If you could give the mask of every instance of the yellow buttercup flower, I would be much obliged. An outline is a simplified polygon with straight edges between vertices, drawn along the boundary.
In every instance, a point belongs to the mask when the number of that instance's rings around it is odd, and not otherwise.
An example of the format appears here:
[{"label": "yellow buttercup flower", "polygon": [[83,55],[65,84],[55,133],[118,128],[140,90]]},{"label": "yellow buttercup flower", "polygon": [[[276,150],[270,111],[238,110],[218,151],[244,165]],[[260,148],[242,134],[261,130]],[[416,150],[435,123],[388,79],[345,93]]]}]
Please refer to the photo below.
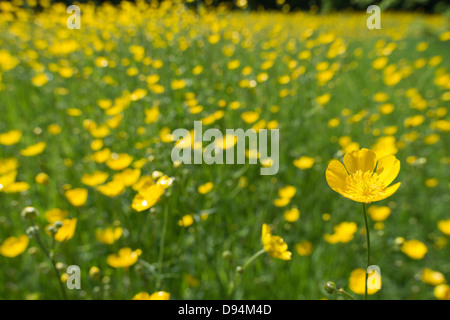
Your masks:
[{"label": "yellow buttercup flower", "polygon": [[133,160],[133,157],[125,153],[119,154],[112,153],[110,159],[106,161],[106,165],[110,168],[117,171],[123,170],[129,166]]},{"label": "yellow buttercup flower", "polygon": [[448,235],[450,235],[450,218],[446,220],[442,220],[438,221],[437,225],[439,230],[445,234]]},{"label": "yellow buttercup flower", "polygon": [[3,145],[12,145],[17,144],[20,140],[22,136],[22,132],[18,130],[11,130],[11,131],[4,133],[0,134],[0,144]]},{"label": "yellow buttercup flower", "polygon": [[295,159],[293,162],[294,166],[295,166],[298,168],[303,170],[311,168],[314,164],[315,163],[315,159],[311,157],[303,156],[298,159]]},{"label": "yellow buttercup flower", "polygon": [[356,231],[357,231],[357,226],[355,222],[343,222],[333,227],[335,233],[331,234],[326,234],[325,233],[324,238],[328,243],[333,244],[340,242],[342,243],[346,243],[352,240]]},{"label": "yellow buttercup flower", "polygon": [[128,168],[123,171],[119,173],[116,173],[113,178],[113,181],[122,183],[125,186],[130,186],[135,184],[139,179],[141,174],[141,170]]},{"label": "yellow buttercup flower", "polygon": [[122,236],[123,230],[121,227],[111,228],[113,227],[107,227],[106,229],[102,230],[98,229],[95,233],[97,240],[103,243],[108,245],[112,244]]},{"label": "yellow buttercup flower", "polygon": [[429,268],[424,268],[422,272],[421,278],[422,282],[433,286],[437,286],[438,285],[446,282],[444,275],[441,272],[435,271]]},{"label": "yellow buttercup flower", "polygon": [[288,222],[294,222],[298,220],[300,216],[300,211],[296,208],[295,207],[289,210],[286,210],[284,213],[284,220]]},{"label": "yellow buttercup flower", "polygon": [[25,235],[22,235],[18,237],[10,237],[8,238],[1,244],[0,249],[0,254],[6,257],[12,258],[17,256],[21,254],[25,251],[27,247],[29,242],[29,238]]},{"label": "yellow buttercup flower", "polygon": [[48,184],[49,180],[49,176],[45,173],[41,172],[35,176],[35,179],[36,183],[43,185],[44,185]]},{"label": "yellow buttercup flower", "polygon": [[446,284],[441,284],[437,286],[436,286],[434,290],[434,294],[437,299],[442,300],[450,300],[450,286]]},{"label": "yellow buttercup flower", "polygon": [[194,218],[192,214],[187,214],[189,215],[185,215],[176,223],[180,226],[187,227],[193,224],[194,220]]},{"label": "yellow buttercup flower", "polygon": [[76,189],[66,190],[65,195],[68,200],[72,205],[77,207],[80,206],[84,205],[87,199],[88,191],[87,189],[81,188],[74,188]]},{"label": "yellow buttercup flower", "polygon": [[84,184],[93,187],[95,187],[99,185],[104,183],[107,179],[109,175],[108,173],[100,171],[95,171],[94,173],[90,174],[83,174],[81,181]]},{"label": "yellow buttercup flower", "polygon": [[208,182],[204,184],[199,186],[198,188],[198,192],[201,194],[206,194],[210,192],[213,189],[214,185],[212,182]]},{"label": "yellow buttercup flower", "polygon": [[126,247],[119,250],[118,255],[114,254],[109,254],[106,261],[109,266],[116,268],[127,268],[129,267],[137,262],[139,257],[142,253],[143,252],[139,249],[133,251],[131,248]]},{"label": "yellow buttercup flower", "polygon": [[410,241],[406,241],[402,244],[401,251],[403,252],[411,258],[417,260],[423,259],[426,254],[428,250],[425,244],[422,242],[418,240],[408,240]]},{"label": "yellow buttercup flower", "polygon": [[[366,282],[365,275],[366,271],[362,268],[358,268],[354,270],[351,273],[349,280],[349,286],[350,290],[354,292],[356,294],[363,295],[365,292],[365,280]],[[376,293],[376,292],[380,290],[375,288],[371,289],[369,287],[367,291],[368,295],[372,295]],[[380,276],[380,283],[381,281],[381,274]]]},{"label": "yellow buttercup flower", "polygon": [[[65,219],[60,222],[62,222],[62,226],[58,229],[54,236],[54,239],[59,242],[63,242],[71,239],[74,235],[77,223],[77,219],[75,218],[71,218],[73,219]],[[49,233],[48,229],[46,233]],[[46,227],[48,228],[50,225]]]},{"label": "yellow buttercup flower", "polygon": [[264,249],[270,256],[277,259],[286,260],[291,260],[292,253],[288,250],[288,246],[280,236],[276,236],[272,235],[270,227],[266,224],[263,224],[262,229],[262,236],[261,238]]},{"label": "yellow buttercup flower", "polygon": [[106,196],[111,197],[115,197],[122,193],[125,189],[125,187],[123,183],[119,181],[112,181],[102,185],[98,186],[97,189],[98,191]]},{"label": "yellow buttercup flower", "polygon": [[305,240],[301,242],[296,244],[295,247],[296,250],[299,255],[303,256],[307,256],[311,254],[313,250],[313,244],[309,241]]},{"label": "yellow buttercup flower", "polygon": [[134,198],[132,204],[133,209],[139,212],[143,211],[151,207],[158,202],[160,198],[164,193],[164,189],[161,185],[157,184],[152,184],[154,185],[146,186],[140,189],[138,194]]},{"label": "yellow buttercup flower", "polygon": [[48,222],[52,224],[57,221],[62,221],[68,216],[68,212],[66,210],[58,209],[60,208],[56,208],[48,210],[44,213],[44,215]]},{"label": "yellow buttercup flower", "polygon": [[367,213],[369,214],[373,221],[382,221],[386,220],[389,216],[391,212],[391,210],[389,207],[385,206],[377,206],[373,205],[368,208]]},{"label": "yellow buttercup flower", "polygon": [[151,295],[146,292],[141,292],[135,295],[132,300],[169,300],[170,298],[170,294],[167,292],[163,291],[159,291],[152,294]]},{"label": "yellow buttercup flower", "polygon": [[376,163],[376,153],[367,149],[362,149],[347,153],[344,157],[344,164],[335,159],[331,161],[326,171],[326,178],[329,186],[335,191],[345,197],[358,202],[369,203],[382,200],[390,196],[397,191],[401,183],[399,182],[391,186],[388,185],[397,177],[400,169],[400,162],[395,156],[391,155],[381,158]]},{"label": "yellow buttercup flower", "polygon": [[39,142],[39,143],[29,146],[26,148],[20,151],[21,155],[26,156],[34,156],[42,153],[44,150],[46,146],[46,143],[44,142]]}]

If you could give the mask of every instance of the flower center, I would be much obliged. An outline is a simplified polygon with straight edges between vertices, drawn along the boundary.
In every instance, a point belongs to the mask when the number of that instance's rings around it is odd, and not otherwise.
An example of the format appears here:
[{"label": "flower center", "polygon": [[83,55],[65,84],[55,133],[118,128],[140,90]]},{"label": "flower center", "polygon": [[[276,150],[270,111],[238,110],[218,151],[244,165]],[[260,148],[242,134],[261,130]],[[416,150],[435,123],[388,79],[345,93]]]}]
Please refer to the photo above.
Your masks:
[{"label": "flower center", "polygon": [[346,188],[345,192],[353,198],[363,200],[367,203],[371,202],[378,197],[383,194],[385,187],[384,183],[382,182],[377,173],[373,173],[372,171],[361,172],[363,171],[359,170],[354,173],[350,175],[346,178]]}]

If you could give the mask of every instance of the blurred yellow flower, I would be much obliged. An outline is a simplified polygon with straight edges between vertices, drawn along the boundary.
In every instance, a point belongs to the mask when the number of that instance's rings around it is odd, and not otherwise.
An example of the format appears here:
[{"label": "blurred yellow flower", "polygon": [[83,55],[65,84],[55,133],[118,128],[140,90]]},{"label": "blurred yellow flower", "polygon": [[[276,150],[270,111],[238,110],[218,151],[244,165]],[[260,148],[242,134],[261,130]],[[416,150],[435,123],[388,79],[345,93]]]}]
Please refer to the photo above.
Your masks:
[{"label": "blurred yellow flower", "polygon": [[315,163],[315,159],[311,157],[305,156],[303,156],[298,159],[295,159],[293,162],[294,166],[295,166],[300,169],[304,170],[313,167],[314,163]]},{"label": "blurred yellow flower", "polygon": [[277,259],[286,260],[291,260],[292,253],[288,250],[288,246],[280,236],[276,236],[272,235],[270,227],[266,224],[263,224],[262,229],[262,243],[265,251],[272,257]]},{"label": "blurred yellow flower", "polygon": [[36,175],[35,178],[36,183],[43,185],[44,185],[48,184],[49,180],[49,176],[45,173],[41,172]]},{"label": "blurred yellow flower", "polygon": [[122,236],[123,230],[121,227],[117,227],[113,228],[111,227],[107,227],[107,228],[103,230],[99,229],[95,231],[95,235],[98,241],[108,245],[112,244]]},{"label": "blurred yellow flower", "polygon": [[4,133],[0,134],[0,144],[5,145],[13,145],[19,142],[22,136],[22,132],[18,130],[11,130],[11,131]]},{"label": "blurred yellow flower", "polygon": [[379,206],[371,205],[367,210],[367,212],[373,221],[382,221],[386,220],[389,216],[391,212],[391,210],[389,207],[385,206]]},{"label": "blurred yellow flower", "polygon": [[450,218],[446,220],[442,220],[438,221],[437,225],[439,230],[443,233],[447,235],[450,235]]},{"label": "blurred yellow flower", "polygon": [[6,257],[12,258],[17,256],[21,254],[25,251],[27,247],[29,242],[29,238],[25,235],[22,235],[18,237],[10,237],[5,240],[0,246],[0,254]]},{"label": "blurred yellow flower", "polygon": [[68,216],[68,212],[66,210],[58,209],[60,208],[56,208],[48,210],[44,213],[44,214],[47,221],[52,224],[57,221],[62,221]]},{"label": "blurred yellow flower", "polygon": [[128,153],[115,154],[117,153],[112,153],[110,159],[107,160],[106,163],[107,166],[112,169],[118,171],[122,170],[129,166],[133,160],[133,157],[127,154]]},{"label": "blurred yellow flower", "polygon": [[[332,160],[329,165],[326,171],[326,178],[329,185],[333,190],[345,197],[358,202],[369,203],[382,200],[390,196],[398,190],[400,182],[393,185],[389,186],[392,181],[397,177],[400,169],[400,161],[393,155],[387,156],[382,158],[376,162],[376,153],[367,149],[362,149],[347,153],[344,157],[344,165],[337,160]],[[375,167],[377,168],[374,173]]]},{"label": "blurred yellow flower", "polygon": [[96,171],[91,174],[89,174],[85,173],[81,178],[81,182],[86,185],[93,187],[95,187],[99,185],[104,183],[107,179],[109,175],[108,173],[100,171]]},{"label": "blurred yellow flower", "polygon": [[146,292],[141,292],[135,295],[132,300],[169,300],[170,298],[170,294],[167,292],[163,291],[159,291],[152,294],[151,295]]},{"label": "blurred yellow flower", "polygon": [[425,268],[422,270],[421,281],[425,283],[433,286],[437,286],[438,285],[446,282],[444,275],[441,272],[435,271],[429,268]]},{"label": "blurred yellow flower", "polygon": [[436,286],[434,290],[434,295],[437,299],[442,300],[450,300],[450,286],[446,284],[441,284],[437,286]]},{"label": "blurred yellow flower", "polygon": [[300,211],[295,207],[291,209],[285,211],[283,216],[285,221],[290,222],[294,222],[298,220],[300,216]]},{"label": "blurred yellow flower", "polygon": [[161,185],[157,184],[145,186],[139,189],[139,193],[134,197],[132,204],[132,208],[137,211],[140,212],[148,209],[158,202],[160,198],[164,193],[164,189]]},{"label": "blurred yellow flower", "polygon": [[212,182],[208,182],[204,184],[199,186],[198,189],[197,189],[200,194],[206,194],[210,192],[213,189],[214,185]]},{"label": "blurred yellow flower", "polygon": [[114,268],[127,268],[133,265],[137,262],[139,257],[142,253],[143,252],[139,249],[133,251],[131,248],[126,247],[121,249],[120,249],[117,255],[115,254],[111,254],[107,256],[107,260],[106,261],[108,265]]},{"label": "blurred yellow flower", "polygon": [[115,197],[119,195],[123,192],[124,192],[125,188],[124,184],[122,182],[113,180],[105,184],[98,186],[97,189],[98,191],[106,196],[111,197]]},{"label": "blurred yellow flower", "polygon": [[312,253],[313,249],[313,244],[309,241],[305,240],[301,242],[300,242],[295,245],[295,248],[298,254],[302,256],[308,256]]},{"label": "blurred yellow flower", "polygon": [[24,149],[20,151],[21,155],[26,156],[33,156],[41,154],[44,150],[46,146],[46,143],[44,142],[39,142],[39,143],[32,145],[31,145]]},{"label": "blurred yellow flower", "polygon": [[424,243],[418,240],[408,240],[410,241],[406,241],[402,244],[401,251],[411,258],[417,260],[423,259],[426,254],[429,251]]},{"label": "blurred yellow flower", "polygon": [[194,220],[194,216],[191,214],[187,214],[189,215],[184,215],[177,223],[179,226],[188,227],[193,224]]},{"label": "blurred yellow flower", "polygon": [[[75,218],[71,218],[73,219],[65,219],[60,222],[62,222],[62,226],[58,229],[54,236],[54,239],[59,242],[63,242],[71,239],[74,235],[77,223],[77,219]],[[48,231],[47,229],[50,225],[46,228],[47,234],[48,232],[50,236],[51,235]]]},{"label": "blurred yellow flower", "polygon": [[341,243],[346,243],[350,241],[354,238],[354,235],[357,230],[357,226],[355,222],[343,222],[333,227],[335,233],[331,234],[326,234],[325,233],[324,238],[328,243],[333,244],[340,242]]},{"label": "blurred yellow flower", "polygon": [[[361,268],[357,268],[352,271],[350,275],[349,282],[349,286],[350,290],[354,292],[356,294],[363,295],[365,292],[365,280],[366,272],[365,270]],[[374,289],[367,288],[369,289],[367,291],[368,295],[372,295],[381,289],[372,288]],[[381,279],[381,274],[380,276],[380,281]]]},{"label": "blurred yellow flower", "polygon": [[77,207],[80,206],[84,205],[87,199],[88,194],[88,190],[83,188],[77,188],[69,190],[65,191],[65,196],[72,205]]}]

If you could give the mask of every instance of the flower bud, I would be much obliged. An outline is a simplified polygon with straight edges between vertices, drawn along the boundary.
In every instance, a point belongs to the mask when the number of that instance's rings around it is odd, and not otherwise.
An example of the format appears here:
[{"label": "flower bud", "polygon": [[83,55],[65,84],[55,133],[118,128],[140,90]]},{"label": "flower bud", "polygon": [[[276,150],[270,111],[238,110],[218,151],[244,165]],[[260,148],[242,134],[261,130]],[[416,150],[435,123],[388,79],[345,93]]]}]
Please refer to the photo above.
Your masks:
[{"label": "flower bud", "polygon": [[33,207],[26,207],[22,210],[21,214],[22,218],[27,219],[32,219],[36,218],[39,214],[38,210]]},{"label": "flower bud", "polygon": [[227,250],[222,253],[222,257],[227,260],[231,259],[232,255],[233,254],[229,251]]},{"label": "flower bud", "polygon": [[242,274],[244,271],[244,269],[240,266],[239,265],[236,269],[236,271],[238,274]]},{"label": "flower bud", "polygon": [[329,282],[326,283],[325,287],[325,291],[329,294],[333,294],[336,290],[336,286],[334,282],[329,281]]},{"label": "flower bud", "polygon": [[99,280],[101,276],[101,272],[99,268],[95,266],[92,266],[89,271],[89,275],[91,279],[95,281]]}]

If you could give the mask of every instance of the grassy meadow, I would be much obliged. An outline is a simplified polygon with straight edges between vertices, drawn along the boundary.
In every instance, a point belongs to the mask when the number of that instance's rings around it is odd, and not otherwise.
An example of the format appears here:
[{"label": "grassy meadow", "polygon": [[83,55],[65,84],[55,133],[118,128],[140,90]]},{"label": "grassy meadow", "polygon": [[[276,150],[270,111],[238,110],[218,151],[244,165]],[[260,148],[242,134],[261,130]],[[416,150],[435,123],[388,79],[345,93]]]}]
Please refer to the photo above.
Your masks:
[{"label": "grassy meadow", "polygon": [[[401,162],[398,191],[388,198],[368,205],[372,263],[381,268],[382,288],[369,294],[369,299],[450,299],[450,257],[449,174],[450,36],[449,21],[442,16],[417,13],[381,12],[381,30],[366,28],[366,12],[342,12],[323,15],[313,12],[253,12],[204,7],[195,9],[178,2],[108,5],[81,4],[81,29],[68,29],[66,6],[39,1],[40,9],[14,1],[0,4],[0,299],[124,299],[140,298],[209,299],[343,299],[342,295],[326,293],[324,283],[331,281],[357,299],[364,299],[364,272],[367,248],[362,205],[336,194],[328,185],[325,174],[329,162],[359,148],[370,148],[379,158],[392,154]],[[260,168],[268,163],[248,164],[254,153],[248,152],[246,164],[180,164],[171,160],[172,149],[181,147],[170,134],[177,128],[194,129],[194,121],[201,121],[205,129],[279,129],[279,171],[274,175],[260,175]],[[293,256],[280,260],[261,249],[263,223],[284,240]],[[67,288],[69,265],[80,266],[81,290]],[[233,142],[215,141],[220,149]]]}]

